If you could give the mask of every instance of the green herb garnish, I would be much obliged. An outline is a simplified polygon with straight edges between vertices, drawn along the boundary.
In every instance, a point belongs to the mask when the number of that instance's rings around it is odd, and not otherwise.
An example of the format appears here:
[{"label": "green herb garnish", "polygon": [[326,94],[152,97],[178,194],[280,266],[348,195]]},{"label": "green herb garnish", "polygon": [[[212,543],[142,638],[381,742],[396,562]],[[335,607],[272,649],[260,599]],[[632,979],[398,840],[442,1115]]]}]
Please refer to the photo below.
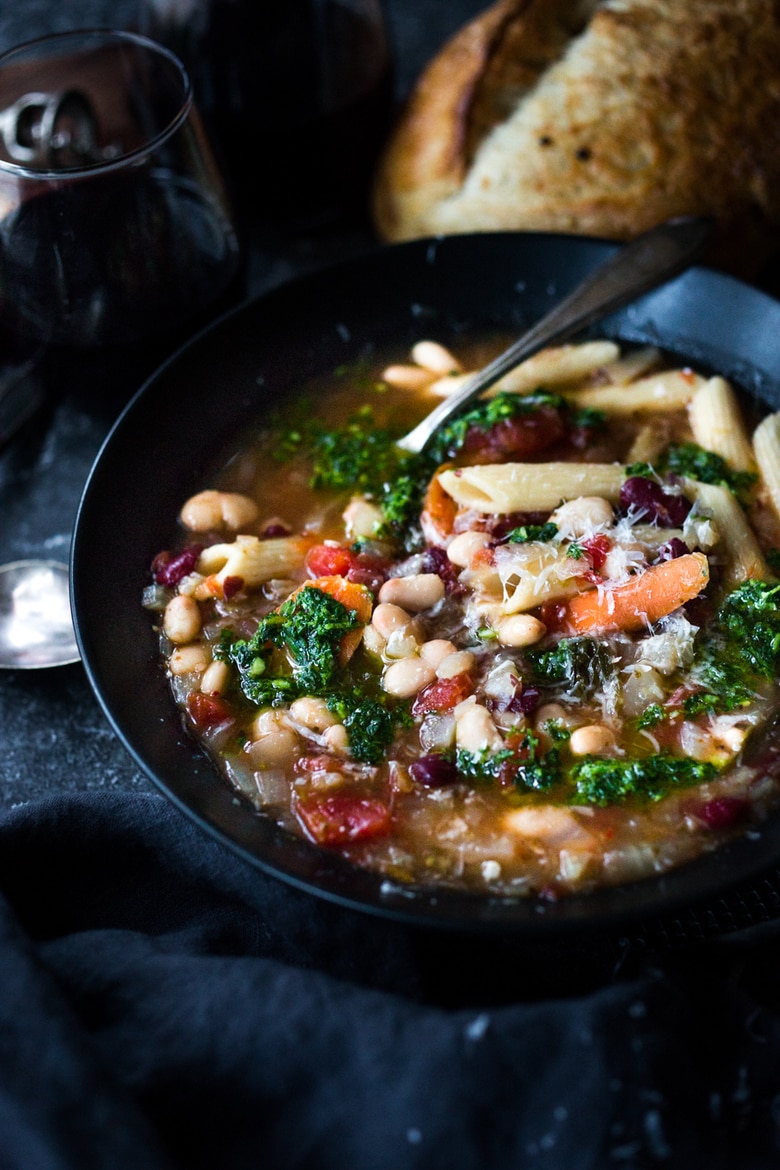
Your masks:
[{"label": "green herb garnish", "polygon": [[554,539],[558,532],[558,526],[551,522],[541,524],[527,524],[518,527],[509,532],[506,539],[509,543],[548,542]]},{"label": "green herb garnish", "polygon": [[658,802],[673,788],[701,784],[713,778],[717,773],[717,767],[712,763],[660,753],[641,759],[616,759],[588,756],[577,762],[572,769],[571,778],[576,794],[575,800],[604,807],[636,797]]}]

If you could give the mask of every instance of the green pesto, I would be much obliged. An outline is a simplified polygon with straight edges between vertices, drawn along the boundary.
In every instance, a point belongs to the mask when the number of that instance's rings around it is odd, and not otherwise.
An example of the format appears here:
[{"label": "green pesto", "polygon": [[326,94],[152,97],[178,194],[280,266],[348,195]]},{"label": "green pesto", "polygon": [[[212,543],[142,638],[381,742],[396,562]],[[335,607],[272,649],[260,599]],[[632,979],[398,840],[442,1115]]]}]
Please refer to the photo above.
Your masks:
[{"label": "green pesto", "polygon": [[669,446],[654,466],[645,462],[626,465],[625,472],[627,477],[639,476],[654,479],[668,475],[684,476],[701,482],[726,487],[743,503],[758,478],[754,473],[733,469],[722,457],[691,442]]},{"label": "green pesto", "polygon": [[714,764],[663,753],[641,759],[621,758],[617,759],[592,756],[584,757],[573,766],[569,777],[574,789],[572,799],[574,803],[583,802],[603,807],[624,802],[631,797],[658,802],[676,788],[701,784],[713,778],[718,770]]},{"label": "green pesto", "polygon": [[548,522],[543,524],[527,524],[518,527],[509,532],[506,539],[509,543],[548,542],[554,539],[558,532],[558,526],[554,523]]},{"label": "green pesto", "polygon": [[350,738],[350,749],[355,759],[367,763],[380,763],[393,739],[396,726],[406,720],[405,708],[377,695],[368,694],[368,680],[356,677],[340,663],[339,655],[343,636],[360,625],[356,614],[327,593],[311,586],[298,592],[276,611],[262,620],[251,639],[235,639],[226,631],[214,655],[234,668],[241,691],[249,702],[259,707],[279,707],[305,695],[324,698],[330,709],[342,719]]}]

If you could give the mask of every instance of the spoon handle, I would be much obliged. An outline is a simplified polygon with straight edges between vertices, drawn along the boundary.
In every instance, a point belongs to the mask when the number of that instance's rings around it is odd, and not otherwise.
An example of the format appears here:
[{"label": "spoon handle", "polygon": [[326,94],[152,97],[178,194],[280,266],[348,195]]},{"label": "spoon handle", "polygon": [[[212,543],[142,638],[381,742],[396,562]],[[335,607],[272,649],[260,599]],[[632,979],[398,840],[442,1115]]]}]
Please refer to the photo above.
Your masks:
[{"label": "spoon handle", "polygon": [[682,217],[660,224],[623,247],[590,274],[570,293],[505,351],[472,377],[460,390],[440,403],[411,431],[397,442],[399,447],[414,453],[422,452],[438,428],[522,361],[544,347],[564,341],[611,311],[633,300],[686,268],[701,251],[712,233],[712,221],[703,217]]}]

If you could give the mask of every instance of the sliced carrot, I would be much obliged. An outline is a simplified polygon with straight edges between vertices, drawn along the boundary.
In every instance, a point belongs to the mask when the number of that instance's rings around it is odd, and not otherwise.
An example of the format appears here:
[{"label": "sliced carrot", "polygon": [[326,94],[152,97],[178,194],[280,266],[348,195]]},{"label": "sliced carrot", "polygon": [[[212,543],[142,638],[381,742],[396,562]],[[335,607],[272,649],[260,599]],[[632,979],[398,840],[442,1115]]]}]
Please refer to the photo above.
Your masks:
[{"label": "sliced carrot", "polygon": [[[333,575],[315,578],[303,583],[291,596],[295,596],[302,589],[314,587],[330,595],[347,608],[355,612],[362,627],[369,623],[373,609],[373,600],[370,591],[363,585],[351,582],[342,576]],[[340,658],[342,666],[349,660],[357,648],[362,638],[362,628],[346,632],[342,640]]]},{"label": "sliced carrot", "polygon": [[421,516],[421,525],[425,538],[430,544],[439,545],[445,544],[452,531],[458,508],[456,501],[444,491],[439,482],[439,475],[442,471],[451,468],[449,463],[438,468],[430,482],[423,501]]},{"label": "sliced carrot", "polygon": [[614,630],[638,630],[656,622],[699,594],[709,582],[709,568],[706,556],[701,553],[690,553],[651,567],[612,589],[598,588],[575,596],[565,606],[563,626],[579,633]]}]

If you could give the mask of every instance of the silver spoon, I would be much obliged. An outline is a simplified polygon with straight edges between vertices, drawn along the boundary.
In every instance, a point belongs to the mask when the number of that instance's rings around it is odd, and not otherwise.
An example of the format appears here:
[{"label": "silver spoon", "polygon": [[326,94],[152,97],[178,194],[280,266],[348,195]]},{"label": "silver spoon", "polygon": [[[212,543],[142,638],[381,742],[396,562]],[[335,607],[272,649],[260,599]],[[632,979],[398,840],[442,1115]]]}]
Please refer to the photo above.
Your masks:
[{"label": "silver spoon", "polygon": [[460,390],[444,400],[404,437],[396,442],[399,447],[413,453],[420,453],[438,429],[460,411],[467,403],[488,389],[512,369],[544,347],[564,342],[600,318],[631,301],[685,269],[700,253],[712,233],[712,221],[702,217],[680,217],[657,226],[623,247],[589,276],[509,348],[472,377]]},{"label": "silver spoon", "polygon": [[0,566],[0,668],[32,669],[63,665],[79,661],[79,655],[70,611],[68,569],[66,565],[51,561],[25,560]]}]

